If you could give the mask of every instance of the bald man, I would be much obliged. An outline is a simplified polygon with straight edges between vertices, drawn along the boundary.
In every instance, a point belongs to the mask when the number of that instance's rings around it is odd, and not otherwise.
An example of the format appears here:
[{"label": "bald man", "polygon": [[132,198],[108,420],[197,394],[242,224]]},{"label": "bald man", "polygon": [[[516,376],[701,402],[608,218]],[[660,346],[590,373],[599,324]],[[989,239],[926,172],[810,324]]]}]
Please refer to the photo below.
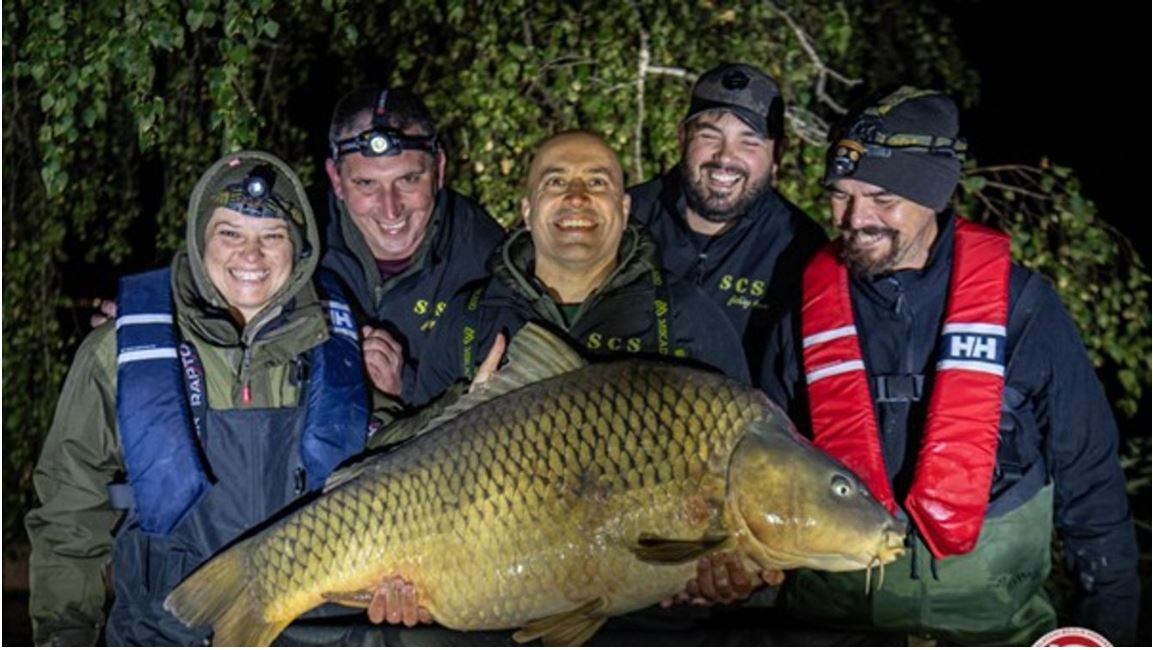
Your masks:
[{"label": "bald man", "polygon": [[[553,136],[539,144],[531,164],[521,211],[524,226],[510,233],[489,262],[491,277],[466,287],[456,298],[426,357],[417,380],[417,400],[428,400],[459,379],[469,378],[498,334],[512,335],[528,322],[536,322],[552,329],[593,360],[639,356],[682,358],[717,370],[737,380],[748,381],[748,372],[739,337],[721,310],[696,286],[665,274],[655,244],[644,234],[628,225],[630,198],[625,192],[622,169],[615,153],[597,134],[581,131],[567,131]],[[477,332],[466,341],[465,329]]]}]

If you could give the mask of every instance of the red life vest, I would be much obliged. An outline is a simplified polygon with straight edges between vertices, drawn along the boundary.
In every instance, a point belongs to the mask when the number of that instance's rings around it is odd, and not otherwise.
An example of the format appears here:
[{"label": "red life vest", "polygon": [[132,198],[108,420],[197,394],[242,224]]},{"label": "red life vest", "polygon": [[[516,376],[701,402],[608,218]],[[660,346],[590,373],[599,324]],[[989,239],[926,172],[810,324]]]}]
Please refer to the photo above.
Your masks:
[{"label": "red life vest", "polygon": [[[933,386],[912,485],[903,505],[935,557],[968,553],[975,546],[985,515],[995,462],[1004,378],[1010,247],[1007,235],[957,218],[952,273]],[[885,467],[875,413],[873,409],[866,370],[852,311],[847,268],[838,260],[839,242],[832,242],[816,255],[803,274],[804,301],[802,311],[803,353],[815,444],[856,472],[879,501],[895,515],[897,506]]]}]

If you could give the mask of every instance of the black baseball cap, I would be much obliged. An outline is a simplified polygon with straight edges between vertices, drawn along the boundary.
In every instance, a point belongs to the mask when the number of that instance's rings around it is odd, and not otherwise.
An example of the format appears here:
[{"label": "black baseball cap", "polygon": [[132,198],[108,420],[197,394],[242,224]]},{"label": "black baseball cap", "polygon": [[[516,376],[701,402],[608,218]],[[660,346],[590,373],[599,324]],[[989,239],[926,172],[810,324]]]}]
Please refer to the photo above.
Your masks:
[{"label": "black baseball cap", "polygon": [[777,140],[783,135],[784,103],[778,84],[768,75],[756,67],[745,64],[724,63],[706,72],[699,77],[693,89],[689,110],[682,124],[703,112],[718,109],[730,111],[764,137]]}]

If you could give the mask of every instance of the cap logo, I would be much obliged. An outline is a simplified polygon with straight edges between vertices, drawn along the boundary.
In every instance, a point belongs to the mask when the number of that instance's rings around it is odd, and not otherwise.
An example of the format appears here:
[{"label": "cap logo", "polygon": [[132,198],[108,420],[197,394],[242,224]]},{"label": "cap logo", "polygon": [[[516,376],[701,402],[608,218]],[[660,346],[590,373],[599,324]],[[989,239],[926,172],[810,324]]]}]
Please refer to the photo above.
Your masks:
[{"label": "cap logo", "polygon": [[726,72],[722,78],[721,83],[724,88],[731,91],[742,90],[748,86],[750,79],[744,72],[737,70]]}]

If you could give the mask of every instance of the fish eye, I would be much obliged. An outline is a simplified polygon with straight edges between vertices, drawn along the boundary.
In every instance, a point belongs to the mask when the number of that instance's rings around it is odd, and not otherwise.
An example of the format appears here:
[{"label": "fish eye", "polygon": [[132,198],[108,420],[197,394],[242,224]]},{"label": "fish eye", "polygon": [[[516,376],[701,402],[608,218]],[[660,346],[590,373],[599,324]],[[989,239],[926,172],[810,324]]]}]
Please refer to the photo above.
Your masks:
[{"label": "fish eye", "polygon": [[851,481],[847,478],[838,474],[839,475],[834,475],[831,481],[831,486],[834,493],[841,497],[848,497],[853,495],[855,491]]}]

